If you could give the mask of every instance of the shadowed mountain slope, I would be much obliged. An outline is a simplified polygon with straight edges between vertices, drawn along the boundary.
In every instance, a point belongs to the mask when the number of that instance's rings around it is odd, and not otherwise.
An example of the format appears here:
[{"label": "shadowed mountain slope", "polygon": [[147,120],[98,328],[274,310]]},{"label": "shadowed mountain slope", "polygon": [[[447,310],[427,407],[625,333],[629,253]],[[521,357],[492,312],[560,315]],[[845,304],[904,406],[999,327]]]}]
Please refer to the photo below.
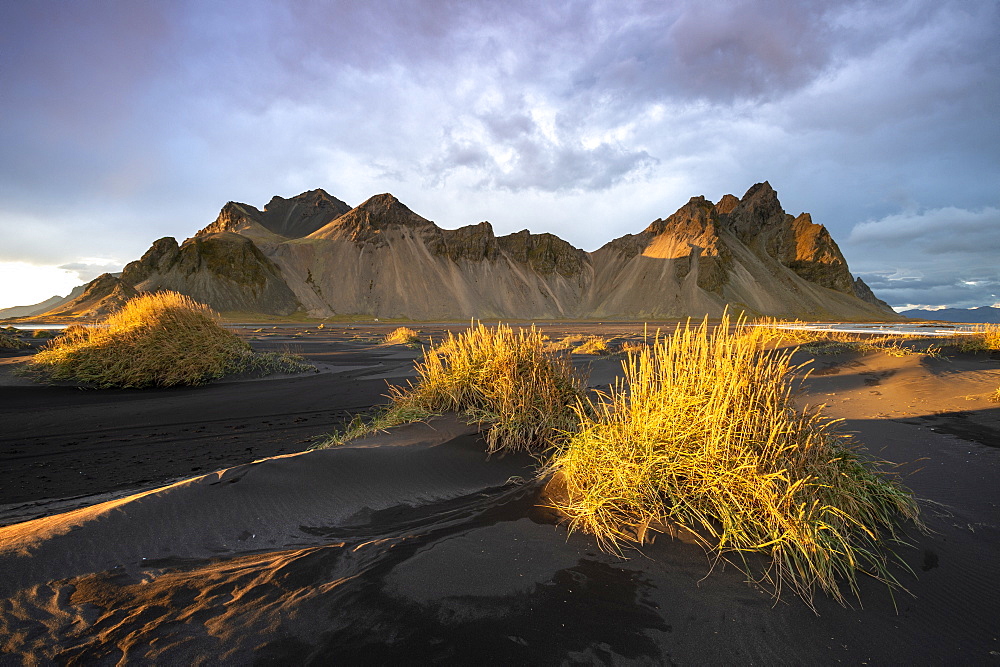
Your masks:
[{"label": "shadowed mountain slope", "polygon": [[288,199],[276,196],[261,211],[250,205],[232,202],[226,204],[215,221],[197,233],[197,236],[221,232],[235,232],[259,240],[279,242],[285,239],[298,238],[309,235],[351,210],[350,206],[320,189],[315,189]]},{"label": "shadowed mountain slope", "polygon": [[533,234],[525,230],[498,238],[487,221],[449,231],[418,215],[390,194],[376,195],[353,209],[319,189],[286,200],[276,196],[262,211],[244,204],[227,203],[217,220],[180,246],[172,238],[159,239],[140,260],[129,264],[116,284],[104,276],[84,295],[59,309],[61,314],[94,314],[113,294],[168,289],[185,293],[219,310],[284,315],[300,310],[315,318],[354,314],[422,320],[484,318],[665,318],[721,314],[726,307],[756,315],[812,319],[900,319],[849,272],[845,259],[825,228],[805,213],[796,218],[784,212],[772,187],[765,182],[755,185],[740,199],[728,194],[717,204],[697,196],[671,216],[654,221],[638,234],[625,235],[588,254],[552,234]]}]

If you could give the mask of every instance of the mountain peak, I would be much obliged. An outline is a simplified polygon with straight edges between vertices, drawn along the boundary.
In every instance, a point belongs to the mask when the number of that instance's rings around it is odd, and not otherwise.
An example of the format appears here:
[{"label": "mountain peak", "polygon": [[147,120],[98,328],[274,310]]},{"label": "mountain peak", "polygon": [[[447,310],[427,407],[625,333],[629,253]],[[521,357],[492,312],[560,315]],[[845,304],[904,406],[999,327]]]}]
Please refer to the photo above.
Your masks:
[{"label": "mountain peak", "polygon": [[265,212],[272,211],[274,207],[279,206],[286,202],[319,208],[326,207],[343,208],[343,213],[351,208],[340,200],[332,196],[321,188],[306,191],[287,199],[279,196],[274,196],[264,208]]},{"label": "mountain peak", "polygon": [[216,220],[198,232],[195,236],[224,232],[236,232],[265,241],[273,234],[285,238],[301,238],[318,230],[350,210],[350,206],[321,189],[314,189],[287,199],[274,195],[262,211],[250,205],[231,201],[222,208]]},{"label": "mountain peak", "polygon": [[786,215],[778,199],[776,192],[767,181],[753,185],[746,193],[741,200],[730,210],[725,219],[725,225],[734,232],[739,239],[748,245],[766,229],[784,225]]},{"label": "mountain peak", "polygon": [[715,206],[715,209],[718,214],[723,215],[729,214],[739,203],[740,200],[732,194],[725,194]]},{"label": "mountain peak", "polygon": [[384,229],[391,226],[425,226],[433,223],[416,214],[394,196],[388,192],[371,197],[353,210],[348,214],[372,229]]},{"label": "mountain peak", "polygon": [[426,231],[437,229],[436,225],[415,213],[391,194],[383,193],[372,197],[311,235],[311,238],[349,238],[359,244],[370,243],[382,245],[381,233],[387,229],[401,227]]},{"label": "mountain peak", "polygon": [[356,208],[374,213],[378,212],[395,211],[399,211],[413,214],[411,210],[390,193],[383,193],[372,196]]}]

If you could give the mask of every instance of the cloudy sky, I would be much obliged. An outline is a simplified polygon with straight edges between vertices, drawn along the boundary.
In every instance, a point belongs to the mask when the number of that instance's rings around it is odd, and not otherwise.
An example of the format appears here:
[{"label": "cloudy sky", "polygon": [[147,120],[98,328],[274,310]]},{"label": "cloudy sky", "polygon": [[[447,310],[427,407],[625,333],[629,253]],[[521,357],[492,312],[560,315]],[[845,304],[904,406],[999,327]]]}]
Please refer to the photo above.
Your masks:
[{"label": "cloudy sky", "polygon": [[521,229],[553,232],[588,251],[673,212],[693,195],[743,194],[753,183],[769,179],[789,213],[807,211],[832,231],[854,271],[893,305],[976,306],[1000,302],[1000,4],[995,0],[762,1],[548,2],[409,0],[398,2],[36,0],[0,4],[0,307],[34,303],[138,257],[159,236],[187,237],[209,222],[229,199],[262,206],[275,194],[287,197],[319,186],[354,206],[376,193],[391,192],[418,213],[449,229],[489,219],[499,234]]}]

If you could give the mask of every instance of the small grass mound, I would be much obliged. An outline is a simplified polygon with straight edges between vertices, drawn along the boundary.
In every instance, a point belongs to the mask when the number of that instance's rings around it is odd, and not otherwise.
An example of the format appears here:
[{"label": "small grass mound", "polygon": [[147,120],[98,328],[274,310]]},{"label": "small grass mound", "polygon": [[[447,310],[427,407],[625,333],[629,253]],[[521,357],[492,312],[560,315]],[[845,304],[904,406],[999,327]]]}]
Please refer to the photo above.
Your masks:
[{"label": "small grass mound", "polygon": [[599,355],[607,355],[611,353],[608,339],[598,336],[589,336],[572,350],[574,354]]},{"label": "small grass mound", "polygon": [[100,388],[131,388],[201,384],[231,374],[248,373],[297,372],[311,367],[299,360],[278,353],[256,354],[237,336],[218,324],[216,315],[210,308],[178,293],[162,292],[134,297],[97,327],[72,326],[49,343],[32,358],[24,372],[41,381],[74,381]]},{"label": "small grass mound", "polygon": [[342,442],[381,429],[448,411],[462,412],[469,419],[487,426],[485,435],[489,452],[526,450],[540,452],[556,444],[575,426],[576,418],[572,406],[583,394],[583,381],[575,372],[567,354],[550,351],[541,333],[533,328],[515,330],[502,324],[494,328],[478,325],[457,336],[450,334],[446,340],[426,351],[423,360],[416,365],[418,380],[405,388],[391,387],[390,406],[371,421],[355,420],[344,433],[335,435],[327,445]]},{"label": "small grass mound", "polygon": [[619,348],[619,354],[626,355],[639,353],[648,348],[647,343],[635,341],[623,341]]},{"label": "small grass mound", "polygon": [[624,362],[626,380],[601,400],[578,407],[579,428],[550,464],[565,484],[565,495],[554,503],[570,520],[571,528],[593,533],[606,549],[619,550],[624,542],[641,542],[648,528],[660,524],[680,526],[700,536],[703,544],[717,555],[736,560],[751,575],[744,554],[755,552],[769,555],[771,565],[758,579],[772,584],[777,595],[787,585],[809,603],[818,588],[843,603],[840,581],[857,594],[856,577],[859,570],[898,587],[887,568],[886,542],[895,541],[897,521],[918,518],[918,509],[911,494],[853,447],[818,410],[798,410],[792,400],[794,384],[790,350],[766,349],[767,332],[740,322],[731,332],[726,318],[718,328],[685,326]]},{"label": "small grass mound", "polygon": [[53,338],[56,334],[50,330],[40,329],[36,330],[32,333],[32,337],[37,339],[40,338]]},{"label": "small grass mound", "polygon": [[16,335],[0,332],[0,349],[20,349],[30,347],[29,343],[20,339]]},{"label": "small grass mound", "polygon": [[385,336],[383,342],[389,344],[420,345],[422,342],[418,333],[414,330],[407,327],[399,327]]}]

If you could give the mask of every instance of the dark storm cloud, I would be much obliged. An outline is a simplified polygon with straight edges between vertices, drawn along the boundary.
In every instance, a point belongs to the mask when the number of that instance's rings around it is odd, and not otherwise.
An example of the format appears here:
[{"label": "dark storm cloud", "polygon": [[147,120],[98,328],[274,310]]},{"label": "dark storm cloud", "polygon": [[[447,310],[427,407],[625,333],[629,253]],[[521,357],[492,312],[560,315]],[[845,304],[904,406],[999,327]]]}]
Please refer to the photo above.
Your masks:
[{"label": "dark storm cloud", "polygon": [[621,29],[610,34],[577,71],[575,78],[581,88],[623,93],[628,100],[637,94],[643,98],[708,99],[714,101],[729,102],[736,98],[774,98],[809,81],[826,63],[830,56],[831,28],[823,21],[825,9],[822,3],[764,2],[709,3],[696,1],[671,3],[665,12],[659,6],[649,13],[639,12]]},{"label": "dark storm cloud", "polygon": [[[970,307],[993,304],[1000,301],[1000,209],[990,207],[975,211],[950,207],[938,209],[899,214],[857,225],[843,245],[852,259],[852,266],[878,295],[894,306],[947,304],[956,307]],[[892,270],[884,268],[887,253],[892,257]]]}]

